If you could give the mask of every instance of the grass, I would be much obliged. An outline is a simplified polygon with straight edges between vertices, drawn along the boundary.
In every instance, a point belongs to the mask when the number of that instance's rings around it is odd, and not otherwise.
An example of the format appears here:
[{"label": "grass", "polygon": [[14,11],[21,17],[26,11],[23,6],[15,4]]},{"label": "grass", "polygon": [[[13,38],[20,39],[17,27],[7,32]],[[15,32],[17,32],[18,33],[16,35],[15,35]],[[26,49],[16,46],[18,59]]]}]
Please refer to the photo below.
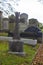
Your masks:
[{"label": "grass", "polygon": [[0,41],[0,65],[30,65],[30,63],[31,63],[36,51],[37,51],[37,49],[39,46],[39,44],[36,45],[36,47],[33,47],[28,45],[24,45],[24,52],[26,52],[26,56],[24,57],[19,56],[12,54],[8,54],[8,52],[6,52],[10,49],[9,48],[8,42],[4,42]]},{"label": "grass", "polygon": [[43,28],[42,31],[43,33]]},{"label": "grass", "polygon": [[0,35],[1,36],[7,36],[9,34],[7,33],[3,32],[5,33],[1,32]]},{"label": "grass", "polygon": [[[35,52],[36,52],[39,46],[39,45],[38,43],[35,47],[27,45],[24,45],[24,50],[22,51],[26,52],[26,56],[25,57],[19,56],[13,54],[9,54],[8,52],[9,48],[9,46],[8,42],[2,41],[0,41],[0,65],[30,65],[34,56],[35,56]],[[5,33],[7,34],[3,33],[0,33],[0,35],[1,35],[5,36],[9,34]]]}]

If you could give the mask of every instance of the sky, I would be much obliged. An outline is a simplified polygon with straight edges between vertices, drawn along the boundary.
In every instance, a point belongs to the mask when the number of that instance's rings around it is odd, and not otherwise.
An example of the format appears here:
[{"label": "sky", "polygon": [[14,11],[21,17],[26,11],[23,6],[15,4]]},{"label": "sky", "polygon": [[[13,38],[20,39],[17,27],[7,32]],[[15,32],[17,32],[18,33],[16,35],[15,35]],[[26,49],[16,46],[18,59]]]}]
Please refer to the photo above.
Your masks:
[{"label": "sky", "polygon": [[38,0],[20,0],[19,5],[15,7],[16,11],[18,11],[22,13],[27,13],[28,15],[29,20],[31,18],[36,18],[39,22],[43,23],[43,4],[42,3],[37,1]]}]

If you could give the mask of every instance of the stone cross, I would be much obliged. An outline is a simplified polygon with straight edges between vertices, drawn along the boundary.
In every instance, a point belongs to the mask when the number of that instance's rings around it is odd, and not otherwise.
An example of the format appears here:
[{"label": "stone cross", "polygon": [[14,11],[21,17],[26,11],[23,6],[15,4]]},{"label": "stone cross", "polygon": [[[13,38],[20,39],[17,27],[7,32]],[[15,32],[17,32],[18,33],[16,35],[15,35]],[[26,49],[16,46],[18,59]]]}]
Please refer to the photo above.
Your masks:
[{"label": "stone cross", "polygon": [[13,33],[13,38],[16,39],[20,39],[19,28],[19,19],[20,13],[16,12],[15,15],[16,16],[15,19],[15,27]]},{"label": "stone cross", "polygon": [[13,40],[16,40],[12,42],[9,42],[9,48],[11,52],[19,52],[19,53],[23,52],[23,42],[21,41],[20,40],[19,27],[19,15],[20,15],[17,11],[15,14],[16,18],[15,16],[15,27],[13,33]]}]

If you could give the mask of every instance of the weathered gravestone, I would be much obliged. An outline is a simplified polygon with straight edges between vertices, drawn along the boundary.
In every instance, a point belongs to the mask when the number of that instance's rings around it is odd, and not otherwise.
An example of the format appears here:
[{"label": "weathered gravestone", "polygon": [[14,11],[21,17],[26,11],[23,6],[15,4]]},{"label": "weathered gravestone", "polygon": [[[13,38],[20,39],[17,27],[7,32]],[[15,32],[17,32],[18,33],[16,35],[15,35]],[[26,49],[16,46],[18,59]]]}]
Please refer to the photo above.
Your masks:
[{"label": "weathered gravestone", "polygon": [[9,53],[20,54],[24,54],[23,49],[23,42],[21,41],[20,40],[19,27],[19,15],[20,15],[17,11],[15,14],[15,17],[16,15],[15,20],[13,24],[15,24],[13,32],[13,40],[15,41],[11,42],[10,40],[9,45],[9,51],[10,49]]},{"label": "weathered gravestone", "polygon": [[9,37],[13,37],[13,33],[15,26],[15,17],[16,16],[13,15],[9,16],[9,28],[8,35]]},{"label": "weathered gravestone", "polygon": [[9,22],[8,18],[3,18],[2,23],[2,28],[0,29],[4,30],[8,30],[9,28]]},{"label": "weathered gravestone", "polygon": [[39,24],[37,19],[32,18],[30,19],[29,20],[29,27],[32,26],[38,27]]},{"label": "weathered gravestone", "polygon": [[4,12],[0,11],[0,30],[2,26],[2,13]]},{"label": "weathered gravestone", "polygon": [[9,31],[12,32],[13,32],[15,25],[15,16],[14,15],[10,15],[9,18]]}]

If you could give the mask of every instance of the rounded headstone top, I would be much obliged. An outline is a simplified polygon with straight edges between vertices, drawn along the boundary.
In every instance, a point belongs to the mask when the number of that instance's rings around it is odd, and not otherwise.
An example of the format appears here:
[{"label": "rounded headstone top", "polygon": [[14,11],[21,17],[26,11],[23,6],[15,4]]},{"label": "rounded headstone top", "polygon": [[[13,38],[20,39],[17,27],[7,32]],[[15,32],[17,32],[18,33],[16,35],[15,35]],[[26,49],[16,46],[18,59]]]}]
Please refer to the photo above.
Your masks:
[{"label": "rounded headstone top", "polygon": [[28,18],[28,14],[24,13],[23,12],[20,16],[20,18],[26,18],[27,19]]},{"label": "rounded headstone top", "polygon": [[9,23],[14,23],[15,21],[15,16],[12,14],[13,15],[9,16]]},{"label": "rounded headstone top", "polygon": [[28,19],[28,14],[24,13],[23,12],[20,16],[20,22],[25,23],[27,23]]}]

